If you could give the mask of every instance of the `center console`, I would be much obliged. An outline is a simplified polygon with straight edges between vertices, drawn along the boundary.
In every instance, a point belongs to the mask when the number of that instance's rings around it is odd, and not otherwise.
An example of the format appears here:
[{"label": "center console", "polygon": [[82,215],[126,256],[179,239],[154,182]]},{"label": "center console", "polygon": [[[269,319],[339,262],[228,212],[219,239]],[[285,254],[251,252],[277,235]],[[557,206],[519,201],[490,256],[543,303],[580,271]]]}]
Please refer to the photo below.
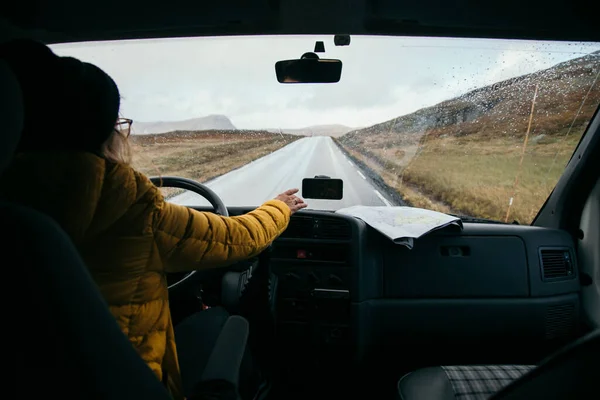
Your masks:
[{"label": "center console", "polygon": [[278,336],[288,341],[309,340],[313,345],[336,344],[346,344],[349,339],[350,317],[350,272],[348,259],[350,252],[349,244],[321,244],[306,242],[284,242],[278,244],[273,251],[271,264],[278,281],[276,304],[276,314],[278,325]]},{"label": "center console", "polygon": [[345,220],[332,217],[315,217],[294,216],[289,228],[274,244],[271,256],[271,271],[276,276],[277,286],[275,302],[276,325],[278,347],[282,357],[286,357],[290,365],[304,365],[308,362],[322,366],[333,363],[346,363],[353,353],[348,349],[351,342],[350,292],[351,288],[353,249],[351,243],[351,225]]}]

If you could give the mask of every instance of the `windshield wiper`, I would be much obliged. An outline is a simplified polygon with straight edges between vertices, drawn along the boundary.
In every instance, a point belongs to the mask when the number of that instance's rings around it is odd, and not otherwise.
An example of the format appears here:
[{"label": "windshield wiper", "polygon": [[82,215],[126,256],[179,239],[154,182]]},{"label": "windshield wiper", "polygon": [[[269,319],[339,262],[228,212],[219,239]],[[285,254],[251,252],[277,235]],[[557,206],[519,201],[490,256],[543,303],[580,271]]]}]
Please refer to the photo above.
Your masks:
[{"label": "windshield wiper", "polygon": [[[461,219],[463,222],[476,223],[487,223],[500,224],[504,224],[506,223],[500,221],[482,218],[467,216],[468,215],[452,214],[447,214]],[[518,224],[518,222],[516,221],[512,223],[514,223]]]}]

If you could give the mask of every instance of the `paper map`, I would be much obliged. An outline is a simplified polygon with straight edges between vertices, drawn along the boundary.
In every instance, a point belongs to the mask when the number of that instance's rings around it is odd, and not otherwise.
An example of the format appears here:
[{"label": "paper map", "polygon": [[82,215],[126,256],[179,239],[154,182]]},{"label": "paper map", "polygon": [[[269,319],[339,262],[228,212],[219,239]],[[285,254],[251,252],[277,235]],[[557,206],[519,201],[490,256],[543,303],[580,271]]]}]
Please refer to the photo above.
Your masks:
[{"label": "paper map", "polygon": [[337,213],[352,216],[360,219],[389,238],[396,243],[404,245],[409,248],[413,248],[413,240],[422,236],[434,230],[450,225],[455,225],[462,228],[462,222],[460,218],[437,212],[420,208],[406,207],[388,207],[354,206],[338,210]]}]

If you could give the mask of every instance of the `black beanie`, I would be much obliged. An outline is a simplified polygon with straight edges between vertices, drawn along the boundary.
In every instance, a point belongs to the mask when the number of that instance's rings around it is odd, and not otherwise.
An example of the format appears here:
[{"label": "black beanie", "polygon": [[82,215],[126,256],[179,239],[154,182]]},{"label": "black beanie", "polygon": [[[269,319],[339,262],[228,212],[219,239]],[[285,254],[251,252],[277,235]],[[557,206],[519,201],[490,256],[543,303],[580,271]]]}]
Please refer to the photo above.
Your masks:
[{"label": "black beanie", "polygon": [[17,76],[23,92],[24,114],[24,125],[19,151],[42,150],[72,150],[98,152],[112,133],[117,119],[120,105],[120,97],[118,89],[114,81],[98,67],[70,57],[59,57],[43,44],[27,40],[18,40],[0,46],[0,57],[6,60]]}]

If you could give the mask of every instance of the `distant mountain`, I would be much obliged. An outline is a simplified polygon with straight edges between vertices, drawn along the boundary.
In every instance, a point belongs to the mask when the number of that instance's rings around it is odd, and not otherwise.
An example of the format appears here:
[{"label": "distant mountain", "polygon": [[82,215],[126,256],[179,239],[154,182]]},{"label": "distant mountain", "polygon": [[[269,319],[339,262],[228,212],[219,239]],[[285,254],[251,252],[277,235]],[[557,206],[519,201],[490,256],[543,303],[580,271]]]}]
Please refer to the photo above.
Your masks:
[{"label": "distant mountain", "polygon": [[327,136],[338,137],[343,135],[351,131],[357,129],[338,124],[331,124],[329,125],[319,125],[311,126],[303,128],[291,129],[266,129],[270,132],[279,132],[296,135],[311,136]]},{"label": "distant mountain", "polygon": [[210,115],[208,116],[178,121],[135,122],[132,126],[133,134],[150,134],[163,133],[175,131],[194,131],[217,130],[225,130],[229,131],[237,129],[227,117],[223,115]]}]

